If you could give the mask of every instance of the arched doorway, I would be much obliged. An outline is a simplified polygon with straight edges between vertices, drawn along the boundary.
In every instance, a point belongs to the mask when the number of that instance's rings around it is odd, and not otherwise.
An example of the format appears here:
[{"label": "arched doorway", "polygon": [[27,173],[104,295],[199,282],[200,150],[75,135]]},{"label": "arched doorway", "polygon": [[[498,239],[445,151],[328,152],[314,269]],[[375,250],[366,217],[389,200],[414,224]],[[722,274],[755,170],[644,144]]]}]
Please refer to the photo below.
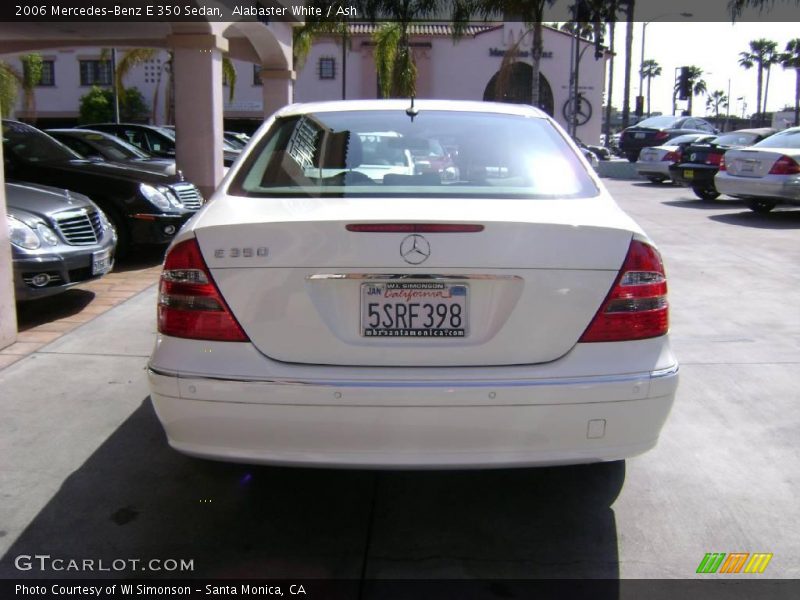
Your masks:
[{"label": "arched doorway", "polygon": [[[494,101],[514,103],[531,104],[532,66],[523,62],[514,62],[510,68],[510,72],[505,78],[507,83],[502,86],[501,70],[497,71],[489,81],[485,89],[483,99],[485,101]],[[540,98],[539,107],[549,115],[554,116],[554,100],[551,86],[540,71],[539,76],[539,90]]]}]

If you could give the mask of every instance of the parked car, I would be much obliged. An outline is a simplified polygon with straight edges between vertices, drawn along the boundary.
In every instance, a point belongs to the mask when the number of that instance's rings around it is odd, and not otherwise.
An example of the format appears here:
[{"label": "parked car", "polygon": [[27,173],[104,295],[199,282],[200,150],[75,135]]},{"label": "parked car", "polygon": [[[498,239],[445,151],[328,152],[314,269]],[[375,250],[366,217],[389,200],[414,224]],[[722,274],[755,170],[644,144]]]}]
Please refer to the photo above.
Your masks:
[{"label": "parked car", "polygon": [[[120,123],[101,123],[97,124],[85,125],[81,128],[105,132],[114,135],[154,156],[174,159],[176,155],[175,131],[171,128],[140,124]],[[239,155],[239,151],[227,145],[223,149],[223,162],[225,167],[230,167]]]},{"label": "parked car", "polygon": [[113,268],[116,235],[112,226],[102,211],[85,196],[60,189],[28,183],[22,184],[6,183],[5,188],[8,230],[11,243],[15,294],[18,302],[54,295],[81,283],[101,277]]},{"label": "parked car", "polygon": [[[678,366],[668,344],[667,282],[661,257],[650,239],[615,202],[552,117],[533,107],[513,104],[418,100],[412,113],[407,100],[299,103],[281,109],[263,125],[214,197],[174,240],[165,257],[158,302],[158,341],[148,365],[152,401],[172,447],[192,456],[251,463],[364,467],[498,467],[592,462],[621,459],[653,448],[675,397]],[[447,180],[429,173],[372,177],[363,170],[362,134],[388,130],[412,140],[447,140],[460,160],[457,179]]]},{"label": "parked car", "polygon": [[203,204],[203,199],[198,189],[179,174],[170,175],[137,169],[128,164],[111,162],[93,162],[85,159],[47,134],[29,125],[14,121],[3,120],[3,147],[6,179],[12,181],[25,181],[67,189],[87,196],[101,208],[113,223],[119,239],[117,255],[125,254],[132,244],[167,244],[180,228]]},{"label": "parked car", "polygon": [[780,203],[800,205],[800,127],[794,127],[779,132],[747,148],[728,150],[713,181],[719,192],[735,197],[745,199],[750,209],[759,213],[767,213]]},{"label": "parked car", "polygon": [[611,151],[607,148],[603,146],[593,145],[587,144],[582,141],[577,137],[573,137],[573,139],[580,148],[588,150],[595,155],[598,160],[610,160],[611,156]]},{"label": "parked car", "polygon": [[652,146],[660,146],[675,137],[689,133],[715,134],[719,131],[710,123],[702,119],[694,117],[661,115],[648,118],[631,127],[626,128],[621,135],[619,145],[620,149],[630,162],[637,162],[641,148]]},{"label": "parked car", "polygon": [[750,146],[762,140],[775,133],[776,129],[766,128],[744,129],[722,134],[711,140],[697,141],[686,147],[682,154],[682,159],[669,167],[671,179],[677,183],[690,187],[698,198],[705,200],[713,200],[720,195],[714,184],[714,176],[718,171],[723,155],[730,149]]},{"label": "parked car", "polygon": [[707,141],[717,137],[713,134],[695,134],[682,135],[674,138],[664,145],[642,148],[635,166],[638,174],[653,183],[661,183],[672,178],[668,167],[681,160],[681,154],[684,148],[694,142]]},{"label": "parked car", "polygon": [[[246,144],[246,141],[243,142],[241,138],[235,136],[242,136],[245,134],[234,134],[230,132],[223,132],[223,155],[225,168],[230,167],[239,155]],[[157,128],[165,131],[174,141],[176,137],[174,125],[164,125]]]},{"label": "parked car", "polygon": [[594,170],[599,170],[599,160],[596,154],[588,148],[576,141],[579,149],[584,157]]},{"label": "parked car", "polygon": [[176,171],[174,158],[167,158],[155,157],[135,146],[111,134],[87,129],[49,129],[44,131],[70,148],[84,158],[91,160],[99,160],[128,163],[138,169],[174,175]]},{"label": "parked car", "polygon": [[225,141],[229,143],[232,147],[236,149],[241,150],[246,146],[250,138],[247,134],[241,133],[240,132],[224,131],[223,134]]}]

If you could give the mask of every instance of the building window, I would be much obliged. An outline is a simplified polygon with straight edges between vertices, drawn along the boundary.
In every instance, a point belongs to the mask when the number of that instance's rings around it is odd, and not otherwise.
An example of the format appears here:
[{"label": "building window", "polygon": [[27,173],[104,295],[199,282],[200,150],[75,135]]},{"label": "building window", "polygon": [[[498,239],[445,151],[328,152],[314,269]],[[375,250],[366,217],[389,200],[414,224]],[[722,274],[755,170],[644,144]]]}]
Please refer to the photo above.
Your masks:
[{"label": "building window", "polygon": [[[41,66],[41,76],[39,82],[35,85],[40,86],[55,86],[54,69],[54,60],[43,60]],[[27,63],[23,62],[23,69],[27,80]]]},{"label": "building window", "polygon": [[112,82],[111,71],[111,63],[107,60],[80,60],[80,86],[87,86],[96,85],[103,86],[110,86]]},{"label": "building window", "polygon": [[335,58],[331,57],[321,57],[318,64],[319,72],[319,79],[323,80],[326,79],[336,79],[336,71],[335,73],[336,65]]},{"label": "building window", "polygon": [[253,64],[253,86],[262,86],[263,84],[260,76],[260,72],[262,68],[259,64]]}]

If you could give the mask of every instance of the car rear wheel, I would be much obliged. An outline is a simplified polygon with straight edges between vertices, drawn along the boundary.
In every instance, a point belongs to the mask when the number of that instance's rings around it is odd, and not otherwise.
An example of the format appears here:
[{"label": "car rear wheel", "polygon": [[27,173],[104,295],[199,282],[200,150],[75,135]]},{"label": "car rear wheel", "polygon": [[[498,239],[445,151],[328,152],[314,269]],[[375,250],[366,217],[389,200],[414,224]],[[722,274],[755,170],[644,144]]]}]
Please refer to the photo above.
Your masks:
[{"label": "car rear wheel", "polygon": [[638,160],[639,154],[638,152],[629,152],[627,153],[626,154],[626,158],[627,158],[629,162],[634,163]]},{"label": "car rear wheel", "polygon": [[767,214],[776,207],[776,203],[772,201],[752,199],[747,201],[746,203],[749,209],[756,213],[761,214]]},{"label": "car rear wheel", "polygon": [[720,193],[716,189],[712,188],[705,188],[693,187],[693,191],[697,197],[703,200],[713,200],[719,197]]}]

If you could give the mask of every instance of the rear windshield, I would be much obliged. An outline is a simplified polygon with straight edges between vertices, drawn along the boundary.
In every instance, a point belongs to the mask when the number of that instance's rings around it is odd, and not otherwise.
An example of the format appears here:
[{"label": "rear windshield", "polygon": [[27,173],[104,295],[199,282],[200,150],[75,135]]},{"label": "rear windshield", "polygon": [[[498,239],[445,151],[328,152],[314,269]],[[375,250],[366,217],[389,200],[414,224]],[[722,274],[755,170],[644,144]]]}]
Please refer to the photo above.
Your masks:
[{"label": "rear windshield", "polygon": [[758,133],[746,132],[729,132],[731,133],[722,134],[715,139],[714,143],[718,145],[741,146],[748,146],[753,144],[758,137]]},{"label": "rear windshield", "polygon": [[598,190],[580,159],[558,131],[545,119],[521,116],[473,112],[421,111],[411,119],[403,110],[322,112],[279,118],[251,151],[229,187],[229,194],[254,197],[306,196],[311,197],[344,196],[519,198],[578,198],[598,195]]},{"label": "rear windshield", "polygon": [[800,128],[794,128],[792,129],[783,131],[775,134],[761,141],[754,145],[755,147],[778,148],[800,148]]},{"label": "rear windshield", "polygon": [[636,124],[636,127],[651,128],[667,128],[671,127],[677,123],[678,119],[672,116],[655,116],[643,120]]}]

